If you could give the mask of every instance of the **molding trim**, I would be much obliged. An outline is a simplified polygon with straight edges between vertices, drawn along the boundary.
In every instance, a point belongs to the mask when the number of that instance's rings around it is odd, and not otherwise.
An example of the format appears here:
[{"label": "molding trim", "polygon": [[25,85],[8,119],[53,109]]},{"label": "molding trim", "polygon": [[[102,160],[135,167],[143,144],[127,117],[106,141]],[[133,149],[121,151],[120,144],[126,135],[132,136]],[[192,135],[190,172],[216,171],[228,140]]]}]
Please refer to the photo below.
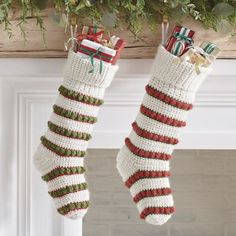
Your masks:
[{"label": "molding trim", "polygon": [[[176,148],[191,149],[196,149],[200,148],[209,149],[236,149],[236,146],[228,140],[236,139],[236,128],[232,121],[236,119],[236,69],[234,60],[217,60],[215,64],[215,68],[212,73],[204,83],[197,95],[194,111],[190,114],[189,127],[183,130],[182,141]],[[105,98],[105,103],[101,110],[99,117],[100,123],[95,127],[94,134],[94,138],[90,144],[90,148],[118,148],[123,144],[123,139],[129,132],[131,121],[135,118],[135,114],[142,100],[145,86],[149,79],[149,73],[153,60],[148,59],[126,60],[120,60],[120,69],[111,86],[107,90]],[[39,106],[44,100],[50,107],[56,96],[58,87],[62,78],[62,72],[57,70],[62,67],[66,59],[0,59],[0,76],[4,80],[14,85],[18,93],[29,98],[35,97],[33,102]],[[16,70],[7,70],[11,64]],[[122,119],[117,119],[121,114],[123,114]],[[209,139],[215,141],[208,142]],[[115,120],[112,124],[111,120]],[[221,137],[225,137],[223,141]],[[209,122],[214,119],[214,122]]]},{"label": "molding trim", "polygon": [[[39,105],[43,102],[47,104],[51,99],[55,97],[54,95],[46,94],[42,94],[38,95],[33,93],[23,92],[16,91],[17,103],[17,115],[18,113],[17,122],[17,138],[18,142],[17,146],[18,151],[17,152],[18,174],[18,206],[18,217],[17,222],[18,225],[17,236],[33,236],[32,225],[32,219],[31,215],[32,211],[31,203],[32,195],[32,174],[33,170],[32,157],[34,150],[32,150],[32,136],[31,138],[32,128],[31,126],[32,122],[32,107]],[[69,220],[57,214],[53,203],[52,206],[53,210],[57,217],[53,222],[58,222],[61,226],[59,231],[61,236],[82,236],[82,220],[74,221]],[[42,181],[42,185],[46,185]],[[45,192],[46,197],[48,197]],[[24,137],[23,139],[20,137]],[[49,201],[51,202],[51,198]]]}]

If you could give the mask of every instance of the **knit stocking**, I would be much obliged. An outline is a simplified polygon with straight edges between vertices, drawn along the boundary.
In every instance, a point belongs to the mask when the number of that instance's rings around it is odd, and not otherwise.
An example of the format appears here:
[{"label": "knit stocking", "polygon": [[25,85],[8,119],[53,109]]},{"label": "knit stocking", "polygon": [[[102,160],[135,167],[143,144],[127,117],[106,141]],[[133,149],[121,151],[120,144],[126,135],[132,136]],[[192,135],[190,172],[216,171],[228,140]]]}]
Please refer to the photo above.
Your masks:
[{"label": "knit stocking", "polygon": [[195,66],[186,62],[180,62],[180,60],[168,52],[161,46],[160,46],[155,60],[151,79],[149,83],[146,87],[146,92],[139,112],[135,121],[132,125],[133,128],[128,138],[125,139],[125,144],[121,149],[117,157],[117,168],[125,184],[130,190],[133,200],[137,205],[141,218],[146,220],[150,224],[162,225],[170,218],[175,209],[169,181],[170,171],[169,161],[175,145],[178,141],[180,128],[186,125],[186,117],[188,112],[192,107],[196,91],[210,70],[203,68],[201,74],[196,75]]},{"label": "knit stocking", "polygon": [[87,145],[90,138],[94,123],[96,123],[99,107],[103,102],[103,98],[105,90],[110,84],[118,67],[103,62],[102,73],[99,72],[99,63],[96,59],[94,70],[91,74],[91,63],[88,58],[86,59],[79,55],[70,51],[65,69],[63,83],[59,88],[59,94],[55,103],[51,117],[48,123],[48,129],[44,136],[41,137],[41,141],[34,156],[35,165],[42,175],[42,179],[48,183],[48,192],[54,200],[58,212],[63,215],[74,219],[83,217],[87,211],[89,204],[89,194],[84,174],[85,170],[84,165],[84,158],[86,154]]}]

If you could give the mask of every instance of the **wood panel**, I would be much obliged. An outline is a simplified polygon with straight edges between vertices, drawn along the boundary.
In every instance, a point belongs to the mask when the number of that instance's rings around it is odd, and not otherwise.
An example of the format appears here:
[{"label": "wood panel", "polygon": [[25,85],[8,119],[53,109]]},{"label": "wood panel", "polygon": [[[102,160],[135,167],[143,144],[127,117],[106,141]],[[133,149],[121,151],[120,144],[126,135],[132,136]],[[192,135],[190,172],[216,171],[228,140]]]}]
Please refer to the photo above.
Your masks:
[{"label": "wood panel", "polygon": [[[42,35],[33,18],[28,18],[28,23],[25,27],[28,41],[24,44],[24,41],[19,30],[16,26],[19,22],[17,12],[12,21],[14,37],[9,39],[6,33],[5,33],[0,30],[0,57],[66,57],[66,53],[63,48],[64,43],[68,38],[68,34],[65,35],[64,28],[58,26],[53,22],[49,16],[50,14],[50,8],[44,12],[44,20],[47,31],[46,35],[47,43],[47,48],[44,47],[42,39]],[[134,36],[126,28],[122,29],[112,30],[113,33],[127,40],[127,45],[122,55],[122,58],[153,58],[155,54],[157,46],[160,42],[161,37],[160,34],[160,26],[155,33],[153,32],[145,25],[139,40],[135,40]],[[212,30],[206,30],[199,24],[190,19],[188,19],[182,24],[189,27],[197,32],[196,43],[197,44],[204,40],[209,40],[218,44],[221,49],[221,52],[218,58],[236,58],[236,37],[232,37],[221,33],[217,33]],[[80,26],[84,24],[81,21]]]}]

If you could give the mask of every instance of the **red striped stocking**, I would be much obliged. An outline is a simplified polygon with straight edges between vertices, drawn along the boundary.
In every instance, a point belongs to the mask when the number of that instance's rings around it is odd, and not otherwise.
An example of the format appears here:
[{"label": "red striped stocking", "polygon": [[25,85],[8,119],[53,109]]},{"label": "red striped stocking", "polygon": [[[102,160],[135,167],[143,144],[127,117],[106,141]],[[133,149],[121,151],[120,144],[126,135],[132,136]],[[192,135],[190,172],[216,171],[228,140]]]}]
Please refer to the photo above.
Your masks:
[{"label": "red striped stocking", "polygon": [[120,151],[117,158],[117,168],[125,184],[130,190],[133,200],[136,204],[141,218],[146,220],[150,224],[162,225],[170,218],[175,209],[169,181],[170,171],[169,161],[171,157],[174,147],[178,142],[180,128],[186,126],[186,118],[189,110],[192,109],[192,104],[195,98],[196,91],[211,69],[202,69],[201,73],[197,75],[194,65],[187,62],[182,62],[176,57],[169,53],[161,46],[160,46],[155,60],[151,79],[149,83],[146,87],[146,92],[139,112],[135,121],[132,125],[133,128],[129,136],[125,140],[125,144]]}]

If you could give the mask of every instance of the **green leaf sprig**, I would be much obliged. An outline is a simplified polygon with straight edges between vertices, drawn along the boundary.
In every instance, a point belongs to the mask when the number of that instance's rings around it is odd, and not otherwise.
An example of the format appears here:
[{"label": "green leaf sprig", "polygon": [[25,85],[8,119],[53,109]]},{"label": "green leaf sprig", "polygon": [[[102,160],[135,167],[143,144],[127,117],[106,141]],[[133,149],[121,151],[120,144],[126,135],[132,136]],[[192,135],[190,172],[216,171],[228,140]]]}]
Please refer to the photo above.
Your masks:
[{"label": "green leaf sprig", "polygon": [[206,28],[210,28],[216,31],[222,31],[227,34],[229,30],[235,35],[236,19],[236,0],[211,0],[207,1],[203,0],[124,0],[120,1],[114,0],[32,0],[0,0],[0,23],[8,33],[9,37],[13,36],[11,25],[12,10],[16,8],[20,9],[21,13],[19,20],[18,26],[22,33],[22,37],[26,40],[26,35],[24,26],[27,22],[29,17],[35,18],[36,25],[40,28],[44,37],[46,30],[42,15],[44,9],[50,4],[50,7],[54,7],[55,11],[52,15],[53,20],[62,26],[69,23],[67,17],[71,14],[77,15],[79,17],[85,17],[91,20],[91,23],[100,24],[110,28],[119,26],[121,20],[127,22],[129,30],[136,36],[138,36],[142,30],[145,20],[152,29],[157,28],[157,24],[161,23],[163,15],[167,15],[170,19],[172,18],[179,22],[187,16],[191,17],[196,21],[201,22]]}]

